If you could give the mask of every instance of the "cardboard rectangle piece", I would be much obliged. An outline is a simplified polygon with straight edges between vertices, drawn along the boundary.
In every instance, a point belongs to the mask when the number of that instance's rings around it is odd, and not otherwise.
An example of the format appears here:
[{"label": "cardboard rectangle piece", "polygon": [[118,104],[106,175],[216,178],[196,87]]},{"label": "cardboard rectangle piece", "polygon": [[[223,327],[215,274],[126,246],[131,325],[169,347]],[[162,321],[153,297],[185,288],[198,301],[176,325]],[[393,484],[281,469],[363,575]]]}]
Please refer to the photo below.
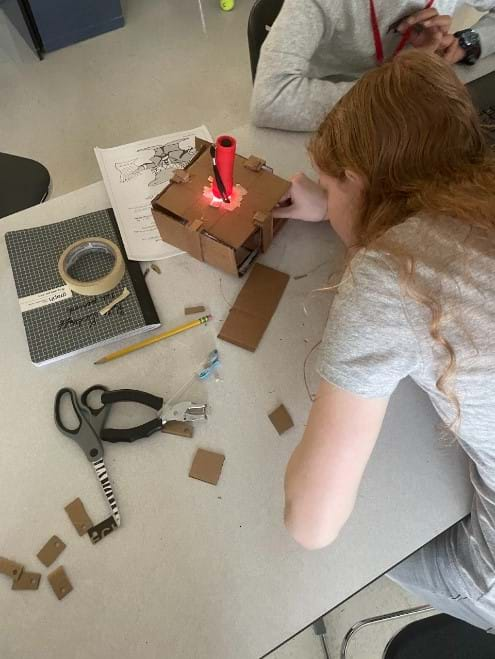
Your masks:
[{"label": "cardboard rectangle piece", "polygon": [[205,311],[205,307],[202,305],[197,305],[199,306],[186,307],[184,310],[185,315],[189,315],[206,312]]},{"label": "cardboard rectangle piece", "polygon": [[203,481],[213,485],[217,485],[220,476],[225,458],[225,456],[220,454],[201,449],[198,449],[196,453],[189,473],[189,477]]},{"label": "cardboard rectangle piece", "polygon": [[23,565],[19,564],[14,561],[1,557],[0,558],[0,573],[10,577],[15,580],[21,576],[23,569]]},{"label": "cardboard rectangle piece", "polygon": [[288,430],[294,426],[292,419],[290,415],[284,405],[281,405],[269,415],[269,419],[277,431],[279,435],[281,435]]},{"label": "cardboard rectangle piece", "polygon": [[82,502],[79,498],[77,498],[66,506],[65,509],[70,519],[80,536],[84,535],[93,525],[93,523],[86,511]]},{"label": "cardboard rectangle piece", "polygon": [[41,574],[32,572],[23,571],[19,578],[12,582],[12,590],[38,590],[39,584],[41,578]]},{"label": "cardboard rectangle piece", "polygon": [[187,422],[171,420],[165,423],[162,427],[161,432],[177,436],[188,438],[193,438],[193,429],[192,424]]},{"label": "cardboard rectangle piece", "polygon": [[255,264],[249,277],[237,298],[220,332],[218,337],[233,344],[254,352],[261,340],[277,307],[289,280],[289,275],[260,264]]},{"label": "cardboard rectangle piece", "polygon": [[66,572],[62,566],[51,572],[48,576],[48,580],[55,594],[59,600],[63,599],[67,595],[73,590],[72,584],[68,578]]},{"label": "cardboard rectangle piece", "polygon": [[55,561],[65,548],[66,547],[65,543],[57,536],[53,535],[37,554],[38,559],[47,567],[49,567]]}]

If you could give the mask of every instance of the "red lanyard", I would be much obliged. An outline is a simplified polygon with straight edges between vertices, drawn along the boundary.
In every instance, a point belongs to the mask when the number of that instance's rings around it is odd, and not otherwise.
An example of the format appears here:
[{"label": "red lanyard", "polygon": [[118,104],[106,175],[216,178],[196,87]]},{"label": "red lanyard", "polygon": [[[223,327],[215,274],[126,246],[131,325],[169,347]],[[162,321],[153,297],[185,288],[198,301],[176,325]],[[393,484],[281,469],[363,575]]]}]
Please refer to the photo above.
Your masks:
[{"label": "red lanyard", "polygon": [[[374,1],[375,0],[369,0],[370,4],[370,15],[374,41],[375,45],[376,60],[380,66],[384,60],[384,53],[383,44],[378,23]],[[393,54],[396,55],[406,46],[410,36],[410,30],[407,30],[405,34],[403,34],[399,44]],[[434,0],[427,0],[425,9],[429,9],[434,3]]]}]

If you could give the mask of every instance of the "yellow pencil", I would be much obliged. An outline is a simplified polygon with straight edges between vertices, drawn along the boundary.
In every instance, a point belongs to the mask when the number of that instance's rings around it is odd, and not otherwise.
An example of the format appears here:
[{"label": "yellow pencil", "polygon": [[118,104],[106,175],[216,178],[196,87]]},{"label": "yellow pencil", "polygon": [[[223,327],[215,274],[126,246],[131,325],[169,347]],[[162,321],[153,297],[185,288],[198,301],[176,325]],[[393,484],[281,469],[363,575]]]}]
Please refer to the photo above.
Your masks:
[{"label": "yellow pencil", "polygon": [[145,347],[166,339],[195,327],[205,324],[213,317],[208,315],[195,320],[168,331],[151,337],[109,354],[94,362],[95,365],[99,365],[118,358]]}]

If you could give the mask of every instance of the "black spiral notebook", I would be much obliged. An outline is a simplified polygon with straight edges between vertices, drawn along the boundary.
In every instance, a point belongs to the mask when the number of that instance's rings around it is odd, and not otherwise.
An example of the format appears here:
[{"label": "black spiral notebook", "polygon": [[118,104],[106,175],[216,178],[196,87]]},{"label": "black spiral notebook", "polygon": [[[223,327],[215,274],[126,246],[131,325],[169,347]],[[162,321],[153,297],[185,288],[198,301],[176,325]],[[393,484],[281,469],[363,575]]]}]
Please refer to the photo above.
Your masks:
[{"label": "black spiral notebook", "polygon": [[[127,260],[124,249],[112,209],[106,209],[48,225],[6,233],[6,242],[32,362],[39,366],[121,339],[160,327],[160,322],[138,262]],[[72,292],[61,278],[58,269],[58,260],[63,251],[76,240],[93,236],[107,238],[119,246],[125,261],[126,271],[122,280],[113,290],[106,294],[93,296],[83,296]],[[71,273],[75,278],[88,281],[99,277],[112,267],[113,256],[99,252],[87,255],[73,266]],[[104,316],[99,311],[121,294],[126,286],[129,291],[129,296],[117,304]]]}]

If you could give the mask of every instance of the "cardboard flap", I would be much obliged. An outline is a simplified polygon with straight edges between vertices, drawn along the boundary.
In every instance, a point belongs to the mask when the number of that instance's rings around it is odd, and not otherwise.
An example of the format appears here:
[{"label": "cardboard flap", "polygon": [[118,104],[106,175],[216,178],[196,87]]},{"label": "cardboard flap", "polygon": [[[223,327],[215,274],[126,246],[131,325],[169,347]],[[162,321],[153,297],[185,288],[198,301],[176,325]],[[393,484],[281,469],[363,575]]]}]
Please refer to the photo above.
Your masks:
[{"label": "cardboard flap", "polygon": [[238,296],[218,336],[219,338],[254,352],[268,326],[281,298],[289,280],[289,275],[260,264],[255,264],[247,281]]}]

